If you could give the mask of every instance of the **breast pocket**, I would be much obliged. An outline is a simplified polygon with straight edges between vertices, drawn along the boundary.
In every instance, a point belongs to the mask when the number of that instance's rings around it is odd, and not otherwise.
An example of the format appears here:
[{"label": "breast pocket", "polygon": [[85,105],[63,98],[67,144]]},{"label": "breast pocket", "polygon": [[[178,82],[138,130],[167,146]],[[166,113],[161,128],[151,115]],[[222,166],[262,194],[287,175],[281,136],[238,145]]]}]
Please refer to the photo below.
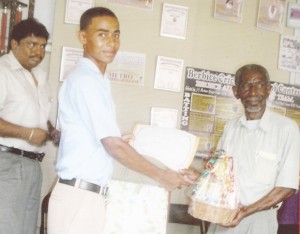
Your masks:
[{"label": "breast pocket", "polygon": [[273,184],[274,184],[276,176],[277,164],[277,159],[276,154],[264,151],[257,151],[255,157],[254,176],[255,180],[259,183],[268,185]]}]

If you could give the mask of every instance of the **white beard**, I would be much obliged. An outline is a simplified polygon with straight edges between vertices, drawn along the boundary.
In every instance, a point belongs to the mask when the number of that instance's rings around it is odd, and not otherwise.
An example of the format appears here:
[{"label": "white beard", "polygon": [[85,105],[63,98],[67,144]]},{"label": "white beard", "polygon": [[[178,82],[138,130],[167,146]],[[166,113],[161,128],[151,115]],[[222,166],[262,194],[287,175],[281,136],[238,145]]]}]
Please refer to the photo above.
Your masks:
[{"label": "white beard", "polygon": [[247,112],[252,113],[257,113],[261,111],[262,107],[249,107],[245,110],[247,110]]}]

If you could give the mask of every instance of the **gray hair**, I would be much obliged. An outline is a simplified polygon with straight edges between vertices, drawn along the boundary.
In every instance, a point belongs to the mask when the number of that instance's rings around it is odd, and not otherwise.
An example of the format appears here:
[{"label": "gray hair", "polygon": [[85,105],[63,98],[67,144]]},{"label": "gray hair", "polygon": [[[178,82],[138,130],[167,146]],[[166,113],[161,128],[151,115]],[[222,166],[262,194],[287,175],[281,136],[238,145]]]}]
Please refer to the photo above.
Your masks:
[{"label": "gray hair", "polygon": [[248,64],[241,67],[236,71],[235,76],[235,84],[237,87],[240,83],[242,76],[246,73],[251,71],[255,71],[259,72],[264,75],[265,79],[268,85],[269,83],[270,85],[270,79],[269,74],[265,67],[262,66],[257,64]]}]

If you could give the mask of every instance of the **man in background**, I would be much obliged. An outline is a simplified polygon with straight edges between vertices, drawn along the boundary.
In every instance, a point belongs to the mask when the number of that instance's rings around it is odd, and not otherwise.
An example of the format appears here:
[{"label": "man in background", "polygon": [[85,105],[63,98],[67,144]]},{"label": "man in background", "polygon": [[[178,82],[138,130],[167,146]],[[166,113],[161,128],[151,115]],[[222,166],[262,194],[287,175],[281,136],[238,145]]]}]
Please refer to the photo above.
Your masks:
[{"label": "man in background", "polygon": [[236,98],[241,100],[245,110],[244,115],[227,123],[218,145],[218,149],[224,149],[227,155],[232,156],[234,161],[234,171],[240,193],[240,198],[241,206],[233,221],[223,226],[211,224],[208,233],[251,234],[273,234],[277,233],[278,226],[277,217],[277,211],[280,203],[287,198],[293,195],[298,188],[299,163],[300,147],[299,127],[296,122],[286,117],[273,112],[266,107],[267,99],[271,91],[270,79],[267,70],[262,66],[255,64],[249,64],[238,69],[235,75],[235,85],[233,88],[233,92]]},{"label": "man in background", "polygon": [[28,19],[20,22],[13,28],[11,36],[10,45],[11,51],[0,58],[0,234],[36,234],[37,221],[40,202],[40,196],[42,181],[42,173],[40,165],[44,155],[44,146],[49,134],[47,125],[52,126],[48,120],[52,99],[47,81],[47,76],[45,72],[38,67],[45,55],[45,49],[49,35],[44,25],[33,19]]}]

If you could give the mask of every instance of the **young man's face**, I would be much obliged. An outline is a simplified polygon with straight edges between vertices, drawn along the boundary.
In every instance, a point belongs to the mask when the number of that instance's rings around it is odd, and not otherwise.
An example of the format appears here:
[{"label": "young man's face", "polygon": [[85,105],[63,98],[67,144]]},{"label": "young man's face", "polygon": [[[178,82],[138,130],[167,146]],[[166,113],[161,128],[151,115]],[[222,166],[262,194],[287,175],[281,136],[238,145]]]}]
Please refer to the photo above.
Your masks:
[{"label": "young man's face", "polygon": [[90,59],[96,63],[102,73],[104,73],[108,63],[112,62],[118,51],[120,44],[120,34],[119,23],[117,19],[113,17],[109,16],[100,16],[92,19],[91,23],[86,30],[80,32],[80,38],[84,48],[84,56]]},{"label": "young man's face", "polygon": [[18,43],[17,41],[13,40],[11,42],[11,49],[15,56],[23,67],[28,70],[31,71],[31,69],[35,67],[40,64],[40,63],[43,59],[45,55],[45,49],[47,42],[45,38],[39,37],[33,35],[27,37],[23,39]]},{"label": "young man's face", "polygon": [[263,114],[265,110],[266,105],[266,101],[271,91],[271,85],[267,83],[266,79],[262,73],[255,71],[251,71],[246,73],[242,76],[241,80],[238,86],[234,87],[233,91],[236,97],[240,99],[245,109],[246,115],[249,119],[260,119]]}]

